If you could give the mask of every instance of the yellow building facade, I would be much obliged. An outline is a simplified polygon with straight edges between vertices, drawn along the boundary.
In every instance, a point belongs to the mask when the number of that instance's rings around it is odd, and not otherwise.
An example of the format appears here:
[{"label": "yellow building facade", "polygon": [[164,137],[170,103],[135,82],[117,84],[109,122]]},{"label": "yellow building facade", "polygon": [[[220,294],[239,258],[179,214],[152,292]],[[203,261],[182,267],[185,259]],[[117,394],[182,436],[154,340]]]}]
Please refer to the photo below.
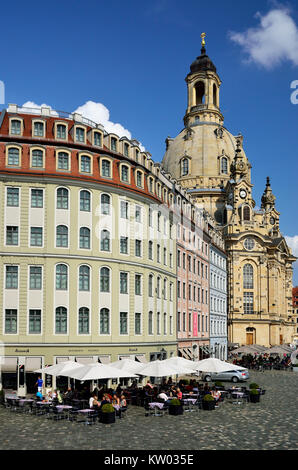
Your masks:
[{"label": "yellow building facade", "polygon": [[166,151],[162,164],[165,170],[173,175],[190,196],[195,205],[207,211],[214,219],[217,231],[221,233],[225,240],[225,249],[228,256],[228,328],[229,342],[241,345],[246,344],[257,344],[267,346],[293,342],[295,327],[292,318],[291,296],[292,292],[292,263],[296,260],[279,229],[279,213],[275,207],[275,198],[272,193],[269,178],[261,201],[261,208],[257,209],[252,196],[251,165],[244,152],[242,135],[233,136],[224,125],[224,120],[219,104],[221,82],[215,66],[207,55],[204,44],[200,56],[191,64],[190,71],[186,78],[188,97],[186,113],[184,117],[184,128],[176,138],[166,138]]}]

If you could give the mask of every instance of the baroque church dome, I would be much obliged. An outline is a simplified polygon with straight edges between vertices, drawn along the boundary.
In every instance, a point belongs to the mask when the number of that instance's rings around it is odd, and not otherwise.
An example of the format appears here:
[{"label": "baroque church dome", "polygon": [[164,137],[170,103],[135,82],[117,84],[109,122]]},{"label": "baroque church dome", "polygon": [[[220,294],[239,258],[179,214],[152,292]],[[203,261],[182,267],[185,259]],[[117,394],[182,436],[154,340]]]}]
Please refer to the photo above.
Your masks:
[{"label": "baroque church dome", "polygon": [[[235,156],[236,146],[236,140],[240,136],[234,136],[224,127],[215,122],[199,122],[183,129],[175,139],[167,139],[167,148],[162,163],[162,167],[176,179],[188,179],[190,174],[183,174],[182,161],[184,157],[190,158],[191,173],[191,177],[205,176],[214,177],[219,176],[225,178],[229,178],[231,164]],[[227,173],[222,172],[223,168],[221,164],[221,160],[223,157],[227,159]],[[242,152],[244,158],[246,158],[243,150]]]}]

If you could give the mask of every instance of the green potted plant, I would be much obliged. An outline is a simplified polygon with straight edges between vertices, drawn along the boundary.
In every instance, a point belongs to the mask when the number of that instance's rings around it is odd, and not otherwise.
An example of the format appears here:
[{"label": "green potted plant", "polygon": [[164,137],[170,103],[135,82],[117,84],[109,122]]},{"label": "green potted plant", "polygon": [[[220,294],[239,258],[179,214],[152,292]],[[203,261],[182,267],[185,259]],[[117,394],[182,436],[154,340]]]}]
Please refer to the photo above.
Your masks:
[{"label": "green potted plant", "polygon": [[184,414],[183,413],[183,407],[181,401],[175,398],[173,399],[172,399],[169,405],[169,414],[175,416]]},{"label": "green potted plant", "polygon": [[251,388],[250,391],[250,402],[255,403],[259,402],[260,400],[260,394],[259,390],[256,389],[258,388]]},{"label": "green potted plant", "polygon": [[116,414],[113,405],[109,404],[104,404],[101,409],[100,420],[100,422],[107,424],[114,423],[115,421],[115,416]]},{"label": "green potted plant", "polygon": [[224,387],[222,383],[218,381],[215,382],[215,387],[219,389],[224,390]]},{"label": "green potted plant", "polygon": [[202,408],[205,410],[214,410],[215,408],[216,401],[212,395],[210,394],[205,394],[202,401]]},{"label": "green potted plant", "polygon": [[260,388],[258,384],[254,383],[251,383],[249,386],[250,389],[259,389]]}]

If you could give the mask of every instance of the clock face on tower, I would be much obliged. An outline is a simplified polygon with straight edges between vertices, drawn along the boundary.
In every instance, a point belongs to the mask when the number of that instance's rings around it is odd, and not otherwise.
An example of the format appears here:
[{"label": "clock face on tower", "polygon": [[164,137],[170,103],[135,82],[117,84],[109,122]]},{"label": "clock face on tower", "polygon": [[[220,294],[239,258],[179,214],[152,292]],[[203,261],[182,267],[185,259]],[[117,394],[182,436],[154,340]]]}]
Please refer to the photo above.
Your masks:
[{"label": "clock face on tower", "polygon": [[245,189],[241,189],[239,193],[240,197],[243,199],[246,197],[247,193]]}]

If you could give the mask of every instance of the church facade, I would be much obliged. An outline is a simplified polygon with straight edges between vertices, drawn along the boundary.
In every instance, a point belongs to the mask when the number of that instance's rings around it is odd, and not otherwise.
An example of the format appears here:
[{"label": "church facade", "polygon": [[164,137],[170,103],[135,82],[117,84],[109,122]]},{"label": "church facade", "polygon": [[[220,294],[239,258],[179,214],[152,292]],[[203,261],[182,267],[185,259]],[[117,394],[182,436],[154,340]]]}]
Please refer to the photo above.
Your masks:
[{"label": "church facade", "polygon": [[295,328],[292,312],[291,300],[292,292],[292,263],[296,260],[280,231],[279,224],[279,213],[275,206],[275,200],[268,177],[261,204],[258,210],[252,195],[251,166],[243,148],[243,136],[231,134],[225,126],[219,103],[221,82],[215,66],[206,53],[205,44],[203,39],[201,54],[191,65],[190,72],[186,78],[188,97],[187,107],[184,119],[184,127],[177,137],[166,139],[166,152],[161,166],[173,176],[188,193],[195,204],[209,213],[214,219],[217,231],[224,237],[228,266],[227,290],[228,294],[228,338],[230,343],[242,344],[258,344],[266,346],[292,342]]}]

